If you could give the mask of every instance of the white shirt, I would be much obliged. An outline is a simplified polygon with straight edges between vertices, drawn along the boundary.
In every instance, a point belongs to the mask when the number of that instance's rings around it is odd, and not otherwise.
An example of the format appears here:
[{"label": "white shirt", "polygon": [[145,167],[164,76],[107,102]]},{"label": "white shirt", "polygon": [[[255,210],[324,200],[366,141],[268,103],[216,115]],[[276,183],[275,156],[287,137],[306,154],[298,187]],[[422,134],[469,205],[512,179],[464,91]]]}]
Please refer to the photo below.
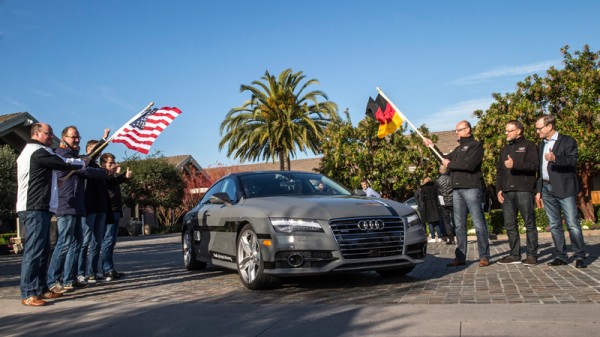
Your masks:
[{"label": "white shirt", "polygon": [[555,132],[552,137],[548,140],[544,139],[544,146],[542,160],[542,179],[545,180],[549,180],[548,167],[548,160],[547,160],[545,155],[550,152],[550,151],[553,147],[558,137],[558,132]]}]

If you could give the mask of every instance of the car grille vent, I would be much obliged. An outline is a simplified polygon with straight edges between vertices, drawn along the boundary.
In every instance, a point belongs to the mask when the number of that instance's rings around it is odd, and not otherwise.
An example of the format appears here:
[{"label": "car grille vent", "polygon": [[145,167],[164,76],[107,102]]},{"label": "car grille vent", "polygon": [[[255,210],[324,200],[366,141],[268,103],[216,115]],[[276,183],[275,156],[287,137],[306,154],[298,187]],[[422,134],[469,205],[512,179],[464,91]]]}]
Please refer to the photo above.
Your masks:
[{"label": "car grille vent", "polygon": [[[402,255],[404,242],[404,225],[402,220],[397,217],[370,217],[364,218],[334,219],[330,221],[329,225],[334,234],[336,240],[341,253],[344,259],[356,259],[393,256]],[[375,221],[380,219],[384,224],[383,228],[364,229],[364,225],[360,229],[359,222],[364,223],[360,221]],[[382,227],[380,222],[374,227]]]}]

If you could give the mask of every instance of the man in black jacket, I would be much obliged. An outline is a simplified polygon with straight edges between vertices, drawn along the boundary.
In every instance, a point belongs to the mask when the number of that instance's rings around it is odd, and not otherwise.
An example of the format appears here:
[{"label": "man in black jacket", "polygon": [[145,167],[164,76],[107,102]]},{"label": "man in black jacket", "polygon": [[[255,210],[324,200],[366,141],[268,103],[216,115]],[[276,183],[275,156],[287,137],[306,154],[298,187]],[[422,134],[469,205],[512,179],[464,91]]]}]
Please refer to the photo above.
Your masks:
[{"label": "man in black jacket", "polygon": [[[471,125],[468,121],[464,120],[457,124],[455,131],[458,139],[459,145],[443,159],[442,163],[450,172],[453,191],[453,207],[457,246],[455,253],[455,259],[447,266],[456,266],[465,265],[467,252],[467,232],[466,228],[467,212],[471,214],[476,232],[479,257],[479,267],[489,266],[490,253],[489,246],[489,234],[482,207],[482,198],[483,178],[481,168],[483,157],[483,148],[481,143],[473,138]],[[424,138],[425,147],[435,147],[430,139]]]},{"label": "man in black jacket", "polygon": [[577,216],[576,196],[579,190],[578,178],[576,169],[578,152],[577,143],[575,139],[567,135],[559,134],[555,127],[555,118],[550,115],[539,117],[535,124],[538,135],[542,140],[539,146],[540,172],[538,179],[536,199],[542,199],[550,224],[552,237],[555,247],[555,259],[547,264],[554,267],[568,264],[567,251],[561,217],[561,208],[564,214],[571,240],[571,244],[576,260],[575,267],[580,268],[586,268],[583,236]]},{"label": "man in black jacket", "polygon": [[49,232],[52,214],[56,212],[58,203],[57,182],[57,170],[73,170],[82,168],[85,164],[79,159],[64,159],[56,155],[50,147],[53,140],[53,131],[49,124],[42,123],[34,123],[31,129],[31,138],[17,159],[18,187],[16,208],[20,221],[24,223],[25,229],[25,243],[23,256],[21,264],[21,280],[20,284],[22,304],[29,306],[42,306],[47,303],[42,299],[56,298],[62,295],[48,290],[44,272],[49,256]]},{"label": "man in black jacket", "polygon": [[103,276],[107,282],[121,278],[124,274],[117,271],[114,266],[113,255],[115,246],[117,241],[119,224],[122,214],[123,202],[120,185],[130,178],[132,173],[128,166],[125,173],[120,174],[120,168],[116,162],[114,154],[109,153],[104,153],[100,158],[100,165],[107,170],[111,170],[116,169],[115,173],[108,176],[106,180],[109,197],[109,204],[105,231],[101,247]]},{"label": "man in black jacket", "polygon": [[505,131],[507,143],[502,150],[497,165],[496,186],[498,201],[503,205],[504,225],[506,229],[510,248],[509,254],[497,262],[501,264],[521,264],[520,239],[517,220],[517,212],[520,212],[525,224],[527,238],[526,241],[528,250],[526,259],[522,262],[526,265],[532,266],[537,264],[538,252],[538,233],[535,219],[534,202],[534,195],[536,180],[536,174],[539,168],[538,150],[536,145],[523,137],[524,128],[522,123],[513,119],[505,125]]}]

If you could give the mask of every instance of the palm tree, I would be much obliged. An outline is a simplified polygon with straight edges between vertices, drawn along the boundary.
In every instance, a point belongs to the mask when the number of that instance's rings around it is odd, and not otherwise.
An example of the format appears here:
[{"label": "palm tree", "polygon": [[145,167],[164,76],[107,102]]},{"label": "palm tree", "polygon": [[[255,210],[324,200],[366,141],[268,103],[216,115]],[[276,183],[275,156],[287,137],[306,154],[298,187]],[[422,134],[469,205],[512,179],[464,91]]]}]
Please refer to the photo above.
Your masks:
[{"label": "palm tree", "polygon": [[[305,153],[309,150],[316,154],[321,152],[320,147],[325,127],[333,121],[338,119],[336,104],[330,101],[324,92],[316,90],[303,93],[308,86],[319,83],[315,78],[300,84],[305,78],[301,71],[293,73],[291,69],[286,69],[277,77],[270,75],[267,70],[261,80],[253,81],[251,85],[241,85],[240,92],[250,91],[251,98],[240,107],[231,109],[222,123],[220,129],[221,135],[225,134],[219,144],[219,150],[228,144],[227,157],[233,155],[242,162],[248,160],[253,161],[260,160],[280,159],[280,170],[290,170],[290,157],[296,157],[296,148]],[[325,99],[319,103],[319,98]]]}]

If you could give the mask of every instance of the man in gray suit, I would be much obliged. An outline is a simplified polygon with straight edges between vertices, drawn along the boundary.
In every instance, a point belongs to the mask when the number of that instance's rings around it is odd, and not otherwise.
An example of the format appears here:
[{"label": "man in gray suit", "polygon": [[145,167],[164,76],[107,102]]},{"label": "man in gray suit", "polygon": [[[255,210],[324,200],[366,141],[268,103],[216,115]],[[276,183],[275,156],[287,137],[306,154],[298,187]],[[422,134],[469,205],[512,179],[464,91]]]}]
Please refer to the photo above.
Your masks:
[{"label": "man in gray suit", "polygon": [[578,152],[576,139],[560,133],[555,129],[555,118],[549,114],[539,118],[535,123],[536,131],[542,140],[539,145],[540,165],[540,172],[537,187],[536,200],[542,199],[550,224],[552,237],[555,247],[555,258],[547,265],[552,266],[559,266],[568,264],[567,248],[561,218],[561,208],[564,213],[570,237],[572,249],[576,260],[575,268],[586,268],[583,236],[577,215],[576,196],[579,190],[578,178],[576,169]]}]

